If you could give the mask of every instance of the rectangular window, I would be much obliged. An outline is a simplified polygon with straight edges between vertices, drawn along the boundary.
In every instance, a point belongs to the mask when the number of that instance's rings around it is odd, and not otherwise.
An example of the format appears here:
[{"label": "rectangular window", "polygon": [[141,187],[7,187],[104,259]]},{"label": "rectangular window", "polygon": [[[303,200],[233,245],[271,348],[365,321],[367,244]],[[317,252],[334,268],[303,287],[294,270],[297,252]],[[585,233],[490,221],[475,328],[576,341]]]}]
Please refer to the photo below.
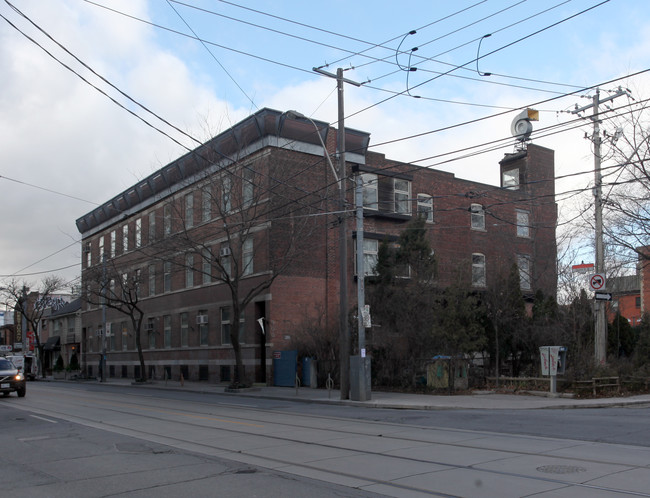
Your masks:
[{"label": "rectangular window", "polygon": [[171,322],[171,315],[163,315],[163,330],[164,348],[168,349],[171,348],[171,337],[172,333]]},{"label": "rectangular window", "polygon": [[208,314],[207,310],[198,310],[197,321],[199,333],[199,342],[201,346],[207,346],[209,343],[209,333]]},{"label": "rectangular window", "polygon": [[229,245],[223,243],[220,249],[220,262],[223,270],[224,276],[230,278],[232,274],[231,271],[231,253]]},{"label": "rectangular window", "polygon": [[242,271],[242,275],[249,275],[253,273],[254,269],[253,258],[254,260],[253,242],[253,238],[247,238],[244,242],[242,248],[243,253],[242,256],[242,264],[243,266]]},{"label": "rectangular window", "polygon": [[121,341],[122,339],[122,350],[127,352],[128,348],[128,322],[124,321],[120,323],[120,326],[122,334]]},{"label": "rectangular window", "polygon": [[484,255],[479,253],[473,253],[472,256],[472,285],[476,287],[486,287],[486,260]]},{"label": "rectangular window", "polygon": [[[230,335],[231,329],[231,322],[232,318],[231,309],[232,308],[226,307],[220,309],[221,324],[221,328],[222,344],[231,344],[231,339]],[[244,315],[242,312],[240,319],[238,337],[240,344],[244,344],[244,337],[245,325]]]},{"label": "rectangular window", "polygon": [[425,194],[418,194],[417,199],[417,209],[418,215],[422,217],[426,222],[431,223],[433,222],[433,197],[429,195]]},{"label": "rectangular window", "polygon": [[156,219],[155,212],[151,212],[148,216],[148,240],[149,244],[155,242],[156,238]]},{"label": "rectangular window", "polygon": [[531,275],[531,264],[530,257],[526,255],[517,255],[517,265],[519,270],[520,282],[520,288],[523,290],[531,290],[532,287],[531,282],[532,282]]},{"label": "rectangular window", "polygon": [[201,208],[201,218],[202,222],[208,222],[211,218],[211,207],[212,203],[211,194],[209,187],[205,187],[202,191]]},{"label": "rectangular window", "polygon": [[154,296],[156,293],[156,279],[155,264],[154,266],[153,264],[148,266],[148,284],[149,296]]},{"label": "rectangular window", "polygon": [[377,210],[378,208],[378,179],[376,174],[366,173],[361,174],[363,197],[363,207],[368,209]]},{"label": "rectangular window", "polygon": [[135,243],[134,241],[135,248],[137,248],[141,247],[142,243],[142,220],[143,219],[139,218],[135,220]]},{"label": "rectangular window", "polygon": [[202,284],[209,284],[211,281],[212,264],[211,251],[208,249],[204,249],[202,253]]},{"label": "rectangular window", "polygon": [[518,237],[523,237],[527,238],[530,236],[529,223],[529,212],[521,210],[516,210],[516,232]]},{"label": "rectangular window", "polygon": [[641,306],[641,298],[640,296],[636,296],[635,299],[635,306],[636,308],[640,308]]},{"label": "rectangular window", "polygon": [[85,243],[85,247],[84,251],[85,255],[85,260],[86,266],[87,268],[91,266],[92,262],[92,243],[93,242],[89,241]]},{"label": "rectangular window", "polygon": [[189,313],[185,312],[180,314],[180,333],[181,347],[188,347],[188,337],[189,327],[188,314]]},{"label": "rectangular window", "polygon": [[113,325],[112,323],[108,323],[106,324],[106,328],[108,343],[108,350],[111,351],[115,351],[115,334],[113,329]]},{"label": "rectangular window", "polygon": [[149,331],[148,329],[148,343],[149,349],[156,349],[156,334],[154,329],[150,329]]},{"label": "rectangular window", "polygon": [[194,197],[193,193],[185,195],[185,224],[187,228],[194,226]]},{"label": "rectangular window", "polygon": [[110,232],[110,258],[114,258],[116,254],[116,231],[114,230]]},{"label": "rectangular window", "polygon": [[169,236],[172,232],[172,209],[170,204],[166,204],[163,209],[163,232],[164,236]]},{"label": "rectangular window", "polygon": [[376,268],[378,257],[379,241],[375,239],[363,239],[363,247],[364,255],[363,253],[364,267],[363,272],[364,276],[376,275]]},{"label": "rectangular window", "polygon": [[185,272],[186,287],[189,288],[194,286],[194,254],[187,254],[185,260],[186,269]]},{"label": "rectangular window", "polygon": [[252,204],[254,195],[254,171],[249,167],[245,167],[243,172],[242,185],[242,203],[243,207],[248,207]]},{"label": "rectangular window", "polygon": [[172,266],[171,262],[167,261],[168,262],[164,262],[163,269],[163,292],[170,292],[171,290],[171,266]]},{"label": "rectangular window", "polygon": [[410,199],[411,195],[410,190],[411,185],[410,181],[396,178],[394,180],[394,212],[400,214],[411,214],[411,203]]},{"label": "rectangular window", "polygon": [[502,187],[507,188],[513,190],[518,190],[520,185],[519,174],[519,168],[514,168],[503,172],[502,177]]},{"label": "rectangular window", "polygon": [[140,297],[140,290],[142,279],[142,274],[141,269],[136,269],[134,272],[132,284],[133,290],[136,297]]},{"label": "rectangular window", "polygon": [[128,225],[125,224],[122,228],[122,248],[123,252],[127,252],[129,249],[129,229]]},{"label": "rectangular window", "polygon": [[100,264],[104,259],[105,257],[104,244],[104,236],[100,236],[99,241],[99,260]]},{"label": "rectangular window", "polygon": [[471,204],[470,208],[471,216],[471,228],[475,230],[485,230],[485,212],[483,206],[479,204]]},{"label": "rectangular window", "polygon": [[227,213],[231,211],[232,207],[231,198],[232,180],[229,176],[225,176],[222,178],[221,207],[223,213]]}]

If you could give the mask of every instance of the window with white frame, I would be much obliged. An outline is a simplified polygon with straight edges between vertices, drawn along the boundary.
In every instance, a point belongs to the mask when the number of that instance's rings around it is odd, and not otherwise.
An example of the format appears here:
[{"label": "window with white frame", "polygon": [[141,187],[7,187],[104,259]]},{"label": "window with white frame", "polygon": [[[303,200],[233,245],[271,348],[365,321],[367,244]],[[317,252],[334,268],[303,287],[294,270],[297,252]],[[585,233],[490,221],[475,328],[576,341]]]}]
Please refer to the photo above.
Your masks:
[{"label": "window with white frame", "polygon": [[92,264],[92,242],[88,240],[85,244],[85,251],[84,249],[85,256],[85,260],[86,266],[87,268],[91,266]]},{"label": "window with white frame", "polygon": [[[222,344],[231,344],[231,327],[232,315],[230,307],[224,307],[220,308],[221,328],[221,334]],[[240,343],[244,343],[244,314],[242,313],[240,317],[240,321],[238,335],[238,339]]]},{"label": "window with white frame", "polygon": [[171,292],[172,268],[172,263],[168,261],[163,263],[163,292]]},{"label": "window with white frame", "polygon": [[474,253],[472,256],[472,285],[475,287],[486,287],[486,260],[485,255],[478,253]]},{"label": "window with white frame", "polygon": [[110,233],[110,258],[114,258],[116,254],[116,232],[117,231],[113,230]]},{"label": "window with white frame", "polygon": [[148,240],[149,244],[155,242],[156,238],[156,217],[155,212],[151,212],[148,216]]},{"label": "window with white frame", "polygon": [[369,276],[376,275],[376,267],[378,259],[379,241],[375,239],[363,239],[363,255],[364,267],[363,272],[364,276]]},{"label": "window with white frame", "polygon": [[121,276],[120,288],[121,292],[121,299],[126,302],[128,299],[128,295],[131,291],[130,283],[128,279],[128,273],[123,273]]},{"label": "window with white frame", "polygon": [[212,279],[212,262],[211,251],[208,249],[204,249],[202,252],[202,284],[209,284]]},{"label": "window with white frame", "polygon": [[411,182],[403,179],[394,178],[394,212],[400,214],[411,214]]},{"label": "window with white frame", "polygon": [[171,319],[171,315],[163,315],[163,348],[167,349],[171,348],[171,338],[172,332]]},{"label": "window with white frame", "polygon": [[417,209],[418,215],[422,217],[426,222],[431,223],[433,222],[433,198],[431,195],[423,194],[418,194],[417,199]]},{"label": "window with white frame", "polygon": [[189,325],[188,312],[180,313],[180,335],[181,347],[188,347],[188,343]]},{"label": "window with white frame", "polygon": [[134,242],[135,248],[137,248],[141,247],[142,243],[142,218],[139,218],[135,220],[135,225]]},{"label": "window with white frame", "polygon": [[470,208],[471,218],[471,228],[475,230],[485,230],[485,211],[483,206],[479,204],[471,204]]},{"label": "window with white frame", "polygon": [[133,281],[133,289],[135,293],[136,296],[140,296],[140,289],[142,280],[142,272],[140,268],[134,270]]},{"label": "window with white frame", "polygon": [[185,273],[186,287],[189,288],[194,286],[194,254],[186,254],[185,261]]},{"label": "window with white frame", "polygon": [[249,236],[244,242],[242,246],[242,275],[249,275],[253,273],[254,269],[254,257],[253,238]]},{"label": "window with white frame", "polygon": [[147,322],[148,342],[149,349],[156,349],[156,339],[155,322],[155,318],[149,317]]},{"label": "window with white frame", "polygon": [[126,321],[122,321],[120,325],[122,335],[121,339],[122,343],[122,350],[127,352],[128,348],[128,322]]},{"label": "window with white frame", "polygon": [[523,290],[531,290],[532,286],[531,269],[531,261],[529,255],[517,255],[517,264],[519,272],[520,280],[520,288]]},{"label": "window with white frame", "polygon": [[107,323],[106,325],[107,345],[109,351],[115,351],[115,335],[113,325],[112,323]]},{"label": "window with white frame", "polygon": [[203,188],[201,196],[201,218],[202,222],[208,222],[211,218],[212,198],[210,190],[208,186]]},{"label": "window with white frame", "polygon": [[197,317],[205,317],[205,319],[197,319],[198,324],[199,338],[199,344],[202,346],[207,346],[209,343],[209,327],[207,319],[208,314],[207,310],[199,310]]},{"label": "window with white frame", "polygon": [[222,189],[221,196],[221,208],[223,213],[227,213],[231,211],[232,207],[231,199],[232,179],[228,176],[223,176],[221,184]]},{"label": "window with white frame", "polygon": [[507,188],[513,190],[518,190],[520,183],[519,172],[519,168],[515,168],[503,171],[502,176],[502,187]]},{"label": "window with white frame", "polygon": [[527,238],[530,237],[529,216],[529,212],[524,210],[516,210],[516,232],[518,237],[523,237]]},{"label": "window with white frame", "polygon": [[105,256],[104,247],[104,236],[100,236],[99,239],[99,262],[101,263],[103,260]]},{"label": "window with white frame", "polygon": [[189,228],[194,225],[194,197],[193,193],[190,193],[185,196],[185,226]]},{"label": "window with white frame", "polygon": [[163,228],[164,236],[169,236],[172,232],[172,208],[170,204],[166,204],[163,208]]},{"label": "window with white frame", "polygon": [[254,196],[254,172],[249,165],[248,167],[244,167],[242,178],[242,203],[243,207],[248,207],[252,204]]},{"label": "window with white frame", "polygon": [[156,268],[154,264],[152,264],[148,266],[148,286],[149,296],[154,296],[156,293],[156,273],[155,268]]},{"label": "window with white frame", "polygon": [[362,173],[361,175],[363,198],[363,207],[367,209],[378,210],[378,178],[376,174],[366,173]]},{"label": "window with white frame", "polygon": [[230,248],[228,244],[222,244],[220,250],[220,262],[223,270],[224,276],[231,278],[232,274],[232,265],[231,252]]},{"label": "window with white frame", "polygon": [[129,249],[129,228],[128,224],[125,224],[122,228],[122,248],[123,252],[127,252]]}]

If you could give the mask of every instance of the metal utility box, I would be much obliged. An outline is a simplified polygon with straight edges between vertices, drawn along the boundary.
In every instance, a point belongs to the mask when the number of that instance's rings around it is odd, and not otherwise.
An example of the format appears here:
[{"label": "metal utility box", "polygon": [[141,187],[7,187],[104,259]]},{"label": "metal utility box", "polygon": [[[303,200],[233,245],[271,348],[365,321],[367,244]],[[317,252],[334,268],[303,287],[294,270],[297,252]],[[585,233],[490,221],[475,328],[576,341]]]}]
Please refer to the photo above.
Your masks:
[{"label": "metal utility box", "polygon": [[316,361],[312,358],[306,357],[302,359],[302,377],[301,381],[303,387],[317,388],[317,374]]},{"label": "metal utility box", "polygon": [[291,350],[287,351],[273,351],[273,386],[291,387],[295,386],[297,371],[297,350]]}]

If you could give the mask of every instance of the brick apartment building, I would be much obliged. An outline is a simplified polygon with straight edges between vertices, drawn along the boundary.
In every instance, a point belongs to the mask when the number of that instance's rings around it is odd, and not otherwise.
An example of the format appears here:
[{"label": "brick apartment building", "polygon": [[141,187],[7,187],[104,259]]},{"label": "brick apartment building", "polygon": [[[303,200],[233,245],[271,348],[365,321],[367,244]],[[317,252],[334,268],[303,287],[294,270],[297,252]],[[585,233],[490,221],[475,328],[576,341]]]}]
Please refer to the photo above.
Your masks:
[{"label": "brick apartment building", "polygon": [[[221,382],[232,380],[234,359],[231,342],[234,313],[232,299],[233,285],[241,298],[248,300],[239,319],[239,337],[247,377],[258,382],[268,382],[273,352],[291,348],[291,341],[306,327],[338,328],[339,276],[339,218],[353,216],[353,183],[347,182],[347,205],[341,212],[338,187],[321,145],[321,139],[332,156],[336,153],[337,131],[324,122],[317,122],[264,108],[188,154],[176,160],[77,220],[83,241],[82,278],[85,291],[91,295],[102,275],[134,282],[145,320],[141,337],[149,375]],[[523,151],[507,154],[500,163],[501,183],[498,187],[456,178],[453,174],[394,161],[368,150],[370,134],[346,128],[345,146],[348,169],[362,175],[364,186],[364,254],[368,273],[382,240],[394,240],[414,216],[426,217],[430,243],[438,262],[440,286],[444,286],[462,272],[476,289],[487,289],[500,271],[515,263],[519,266],[522,292],[531,297],[538,288],[553,296],[557,288],[555,231],[557,212],[554,196],[554,151],[531,144]],[[82,307],[82,363],[90,376],[96,375],[102,344],[102,329],[106,322],[107,375],[138,377],[139,365],[132,326],[127,316],[107,307],[104,313],[96,300],[89,299]],[[354,223],[347,222],[348,295],[355,295]]]}]

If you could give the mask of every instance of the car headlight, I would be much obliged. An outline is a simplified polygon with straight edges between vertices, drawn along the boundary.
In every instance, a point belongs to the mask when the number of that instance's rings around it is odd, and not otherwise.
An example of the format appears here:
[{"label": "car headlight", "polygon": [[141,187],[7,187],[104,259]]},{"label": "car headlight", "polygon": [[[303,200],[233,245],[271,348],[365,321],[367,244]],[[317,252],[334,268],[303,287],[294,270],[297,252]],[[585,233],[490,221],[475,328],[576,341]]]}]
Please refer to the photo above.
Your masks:
[{"label": "car headlight", "polygon": [[16,375],[15,378],[16,381],[20,381],[24,380],[24,378],[23,374],[20,373]]}]

